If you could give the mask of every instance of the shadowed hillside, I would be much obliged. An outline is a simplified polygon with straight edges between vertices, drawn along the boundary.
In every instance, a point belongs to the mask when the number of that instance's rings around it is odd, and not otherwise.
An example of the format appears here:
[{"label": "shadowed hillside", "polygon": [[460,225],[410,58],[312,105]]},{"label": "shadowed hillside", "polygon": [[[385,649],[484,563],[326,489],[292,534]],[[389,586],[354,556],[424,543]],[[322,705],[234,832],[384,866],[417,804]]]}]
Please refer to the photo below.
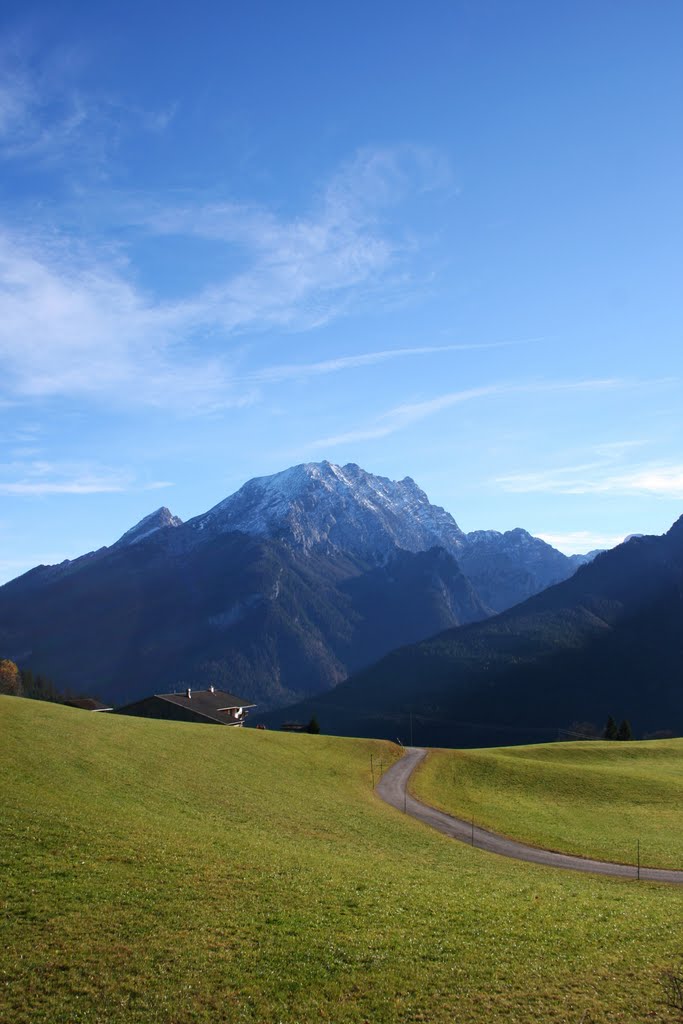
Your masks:
[{"label": "shadowed hillside", "polygon": [[408,738],[412,710],[414,742],[445,746],[477,746],[554,739],[575,720],[604,722],[608,715],[630,718],[638,734],[658,730],[683,731],[683,518],[663,537],[637,537],[598,557],[567,580],[500,615],[483,622],[448,631],[416,645],[401,648],[341,685],[331,694],[286,711],[286,718],[304,718],[315,710],[324,732]]}]

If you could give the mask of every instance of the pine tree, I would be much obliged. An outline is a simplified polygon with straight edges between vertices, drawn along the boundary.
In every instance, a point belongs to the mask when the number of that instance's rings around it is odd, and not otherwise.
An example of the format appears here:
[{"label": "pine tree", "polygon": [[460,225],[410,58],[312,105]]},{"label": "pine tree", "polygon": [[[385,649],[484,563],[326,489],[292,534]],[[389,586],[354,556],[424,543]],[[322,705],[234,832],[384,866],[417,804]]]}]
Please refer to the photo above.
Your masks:
[{"label": "pine tree", "polygon": [[314,714],[310,720],[306,727],[306,732],[313,734],[320,734],[320,726],[316,716]]},{"label": "pine tree", "polygon": [[629,741],[633,739],[633,735],[631,726],[629,720],[622,720],[618,728],[617,739],[622,740]]},{"label": "pine tree", "polygon": [[618,731],[616,723],[612,716],[610,715],[607,720],[603,736],[605,740],[616,740],[618,737]]},{"label": "pine tree", "polygon": [[27,669],[21,669],[20,671],[24,696],[32,697],[34,693],[34,679],[32,671]]}]

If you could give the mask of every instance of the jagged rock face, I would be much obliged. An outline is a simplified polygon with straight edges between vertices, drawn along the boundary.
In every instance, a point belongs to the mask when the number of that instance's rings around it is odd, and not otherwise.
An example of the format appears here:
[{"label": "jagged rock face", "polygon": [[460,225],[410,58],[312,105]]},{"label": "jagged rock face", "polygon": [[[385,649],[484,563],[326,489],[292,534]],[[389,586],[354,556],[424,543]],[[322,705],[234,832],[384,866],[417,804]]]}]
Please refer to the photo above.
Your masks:
[{"label": "jagged rock face", "polygon": [[431,505],[425,493],[408,477],[398,482],[370,474],[353,463],[340,467],[327,462],[297,466],[272,476],[253,479],[234,494],[188,524],[195,532],[211,534],[233,530],[281,539],[305,551],[333,549],[367,557],[379,563],[397,547],[414,553],[439,545],[457,556],[464,542],[464,535],[451,515],[438,506]]},{"label": "jagged rock face", "polygon": [[501,611],[570,576],[585,559],[569,558],[521,528],[505,532],[479,530],[465,535],[451,515],[442,508],[431,504],[426,494],[408,477],[398,482],[368,473],[353,463],[342,467],[326,462],[298,465],[275,475],[253,479],[210,511],[188,522],[188,528],[198,539],[237,529],[249,535],[280,539],[304,552],[339,551],[366,559],[380,566],[397,548],[413,552],[424,551],[438,545],[455,557],[484,604],[492,611]]}]

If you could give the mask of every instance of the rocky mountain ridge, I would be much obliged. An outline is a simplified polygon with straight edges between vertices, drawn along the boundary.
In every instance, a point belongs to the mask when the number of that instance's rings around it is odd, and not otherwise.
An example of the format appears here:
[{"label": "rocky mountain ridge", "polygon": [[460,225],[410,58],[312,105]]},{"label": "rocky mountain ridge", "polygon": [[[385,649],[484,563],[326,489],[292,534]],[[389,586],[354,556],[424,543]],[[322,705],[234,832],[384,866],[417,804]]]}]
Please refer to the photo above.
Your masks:
[{"label": "rocky mountain ridge", "polygon": [[334,549],[377,560],[396,548],[416,552],[440,545],[456,556],[464,540],[464,535],[451,515],[443,509],[430,503],[426,495],[410,477],[395,481],[369,473],[354,464],[340,466],[324,461],[296,466],[271,476],[255,478],[206,513],[188,521],[188,527],[196,532],[212,534],[236,530],[252,535],[281,539],[305,551]]},{"label": "rocky mountain ridge", "polygon": [[[337,551],[380,565],[398,549],[416,552],[439,546],[455,557],[489,609],[498,612],[567,577],[598,552],[582,556],[567,556],[519,527],[509,531],[482,530],[464,533],[450,513],[433,503],[410,476],[398,482],[370,473],[355,464],[341,466],[325,461],[298,465],[270,476],[252,479],[208,511],[189,520],[173,539],[174,544],[186,548],[226,532],[238,531],[248,535],[283,541],[304,553]],[[131,543],[159,528],[184,525],[164,507],[139,522],[116,543]]]},{"label": "rocky mountain ridge", "polygon": [[575,571],[571,560],[525,531],[464,533],[450,514],[432,503],[410,477],[397,482],[368,473],[352,463],[341,467],[325,462],[306,464],[251,481],[205,513],[184,523],[164,507],[145,517],[110,546],[55,566],[40,566],[0,588],[0,652],[21,664],[114,701],[141,696],[150,689],[212,681],[270,707],[325,689],[399,645],[417,641],[447,627],[481,620]]}]

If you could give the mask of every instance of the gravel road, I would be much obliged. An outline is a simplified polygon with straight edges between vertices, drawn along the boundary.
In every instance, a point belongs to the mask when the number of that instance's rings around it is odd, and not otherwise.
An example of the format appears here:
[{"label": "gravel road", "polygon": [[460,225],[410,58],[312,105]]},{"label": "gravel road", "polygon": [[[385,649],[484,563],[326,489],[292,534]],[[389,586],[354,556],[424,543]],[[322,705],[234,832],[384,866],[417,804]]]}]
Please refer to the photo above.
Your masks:
[{"label": "gravel road", "polygon": [[[419,801],[409,794],[406,787],[413,771],[426,755],[426,750],[422,748],[408,747],[404,756],[385,773],[376,788],[376,792],[385,802],[434,828],[452,838],[484,850],[519,860],[565,869],[595,873],[631,879],[637,879],[637,869],[635,865],[625,865],[595,860],[549,851],[524,844],[481,828],[471,822],[451,816]],[[640,867],[640,880],[671,883],[683,885],[683,870],[668,870]]]}]

